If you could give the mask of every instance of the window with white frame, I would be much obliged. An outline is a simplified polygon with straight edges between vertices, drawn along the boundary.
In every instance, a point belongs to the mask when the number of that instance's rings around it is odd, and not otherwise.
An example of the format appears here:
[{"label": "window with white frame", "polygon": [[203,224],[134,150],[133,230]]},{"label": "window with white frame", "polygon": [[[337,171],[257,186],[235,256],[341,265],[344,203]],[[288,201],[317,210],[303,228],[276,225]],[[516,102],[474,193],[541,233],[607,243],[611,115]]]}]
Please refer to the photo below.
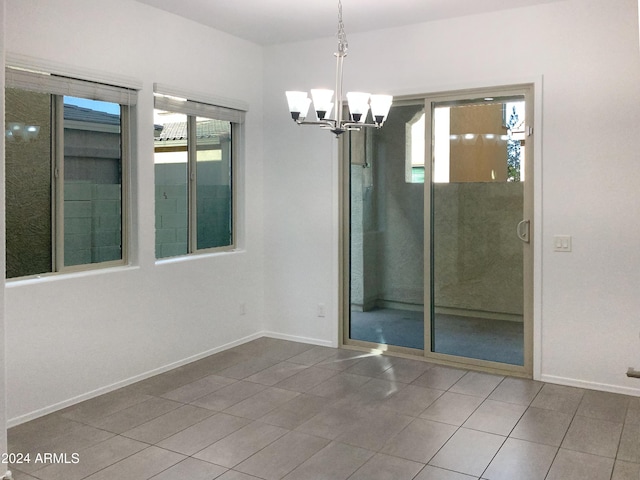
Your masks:
[{"label": "window with white frame", "polygon": [[6,213],[6,278],[27,277],[56,272],[66,272],[126,264],[127,259],[126,225],[128,168],[131,149],[129,128],[131,111],[136,102],[136,90],[43,73],[8,67],[6,71],[5,103]]},{"label": "window with white frame", "polygon": [[155,207],[156,213],[156,255],[158,259],[208,251],[223,251],[233,249],[235,244],[234,166],[236,161],[240,128],[244,120],[244,111],[175,97],[156,92],[154,118]]}]

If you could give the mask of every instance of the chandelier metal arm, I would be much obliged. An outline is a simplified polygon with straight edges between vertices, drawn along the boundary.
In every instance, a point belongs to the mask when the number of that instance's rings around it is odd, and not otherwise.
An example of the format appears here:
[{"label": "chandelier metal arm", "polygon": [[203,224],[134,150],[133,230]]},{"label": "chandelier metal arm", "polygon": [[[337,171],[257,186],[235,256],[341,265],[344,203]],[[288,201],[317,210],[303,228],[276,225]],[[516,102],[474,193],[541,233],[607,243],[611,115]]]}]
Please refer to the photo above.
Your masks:
[{"label": "chandelier metal arm", "polygon": [[[344,113],[343,96],[343,67],[344,59],[347,55],[348,45],[342,17],[342,1],[338,0],[338,51],[334,54],[336,58],[335,97],[335,103],[330,103],[334,92],[329,90],[311,90],[318,121],[307,121],[306,117],[311,101],[307,96],[307,92],[291,91],[286,92],[292,119],[299,125],[317,125],[330,130],[337,136],[349,130],[359,130],[364,127],[381,128],[386,118],[392,103],[392,97],[388,95],[372,95],[368,93],[354,92],[347,93],[349,108],[348,118],[343,118]],[[325,118],[333,107],[335,111],[335,119]],[[366,119],[370,109],[374,123],[367,123]]]}]

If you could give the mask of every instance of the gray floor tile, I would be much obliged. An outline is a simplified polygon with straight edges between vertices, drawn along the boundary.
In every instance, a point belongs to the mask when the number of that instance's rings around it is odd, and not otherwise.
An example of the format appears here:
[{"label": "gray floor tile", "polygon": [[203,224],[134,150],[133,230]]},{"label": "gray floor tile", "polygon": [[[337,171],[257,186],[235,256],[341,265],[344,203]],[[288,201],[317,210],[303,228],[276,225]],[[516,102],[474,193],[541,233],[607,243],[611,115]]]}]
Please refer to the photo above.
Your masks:
[{"label": "gray floor tile", "polygon": [[412,480],[424,466],[424,464],[411,461],[383,454],[376,454],[354,473],[348,480]]},{"label": "gray floor tile", "polygon": [[169,391],[192,382],[207,375],[215,372],[208,372],[195,368],[190,364],[182,366],[157,375],[127,387],[125,389],[142,394],[153,395],[158,396]]},{"label": "gray floor tile", "polygon": [[339,371],[343,371],[353,366],[367,356],[367,354],[362,352],[350,350],[342,350],[340,349],[325,359],[315,364],[315,366]]},{"label": "gray floor tile", "polygon": [[611,480],[636,480],[640,479],[640,463],[633,463],[621,461],[615,461],[613,473]]},{"label": "gray floor tile", "polygon": [[217,480],[260,480],[259,478],[239,472],[232,470],[228,470],[226,473],[216,479]]},{"label": "gray floor tile", "polygon": [[127,479],[146,480],[174,465],[185,459],[185,457],[176,453],[163,450],[154,446],[148,448],[108,467],[88,477],[87,480],[102,480]]},{"label": "gray floor tile", "polygon": [[468,372],[468,371],[449,367],[439,366],[434,366],[412,382],[412,384],[438,390],[448,390]]},{"label": "gray floor tile", "polygon": [[550,468],[558,449],[555,447],[514,439],[507,439],[482,476],[483,479],[492,480],[544,480]]},{"label": "gray floor tile", "polygon": [[189,403],[199,398],[222,388],[236,382],[236,380],[216,375],[210,375],[173,390],[167,392],[160,396],[164,398],[184,403]]},{"label": "gray floor tile", "polygon": [[192,458],[186,458],[186,459],[165,470],[161,473],[151,478],[151,480],[211,480],[217,478],[228,470],[227,469],[207,462]]},{"label": "gray floor tile", "polygon": [[500,384],[490,395],[489,399],[503,402],[529,406],[543,386],[542,382],[519,378],[507,377]]},{"label": "gray floor tile", "polygon": [[287,433],[288,431],[282,428],[257,422],[254,422],[229,435],[192,456],[199,459],[230,468],[235,466],[248,458]]},{"label": "gray floor tile", "polygon": [[299,364],[291,363],[285,361],[272,366],[246,378],[245,380],[248,381],[265,385],[272,386],[292,376],[305,371],[306,367]]},{"label": "gray floor tile", "polygon": [[140,425],[182,406],[181,403],[157,397],[153,397],[147,400],[103,418],[93,423],[95,427],[115,433],[119,434],[132,428]]},{"label": "gray floor tile", "polygon": [[379,411],[368,415],[354,424],[353,427],[341,434],[336,440],[341,443],[345,443],[374,451],[378,451],[383,448],[388,440],[402,431],[408,425],[413,421],[412,417],[399,415],[394,412],[389,412]]},{"label": "gray floor tile", "polygon": [[215,414],[215,412],[205,409],[189,405],[185,405],[157,418],[125,432],[121,435],[151,444],[157,443],[196,423],[200,422],[206,418]]},{"label": "gray floor tile", "polygon": [[302,371],[274,385],[278,388],[304,393],[308,392],[321,383],[336,375],[338,372],[333,370],[314,367],[308,367]]},{"label": "gray floor tile", "polygon": [[[49,452],[67,452],[72,453],[76,452],[80,453],[84,450],[114,437],[113,433],[85,425],[78,424],[70,430],[56,437],[43,439],[42,441],[36,442],[30,447],[17,450],[9,449],[15,453],[29,454],[34,459],[38,453]],[[47,466],[44,464],[33,461],[30,463],[21,464],[19,469],[25,473],[31,474]]]},{"label": "gray floor tile", "polygon": [[626,423],[624,426],[617,456],[618,460],[629,462],[640,463],[640,424]]},{"label": "gray floor tile", "polygon": [[352,446],[336,443],[331,443],[299,466],[284,478],[287,480],[345,480],[361,467],[364,463],[372,457],[374,453],[367,450]]},{"label": "gray floor tile", "polygon": [[434,366],[434,364],[423,361],[394,357],[389,357],[390,359],[391,366],[375,377],[391,381],[405,383],[410,383],[414,381],[428,370]]},{"label": "gray floor tile", "polygon": [[162,448],[186,455],[191,455],[220,440],[230,434],[251,423],[250,420],[220,413],[218,413],[175,434],[156,444]]},{"label": "gray floor tile", "polygon": [[[372,378],[370,380],[352,389],[341,398],[338,396],[336,405],[341,405],[362,409],[374,410],[381,406],[383,402],[394,395],[407,386],[406,384],[395,383],[380,379]],[[370,378],[368,377],[360,377],[363,378]]]},{"label": "gray floor tile", "polygon": [[624,423],[630,398],[626,396],[612,393],[595,391],[587,391],[584,395],[576,414],[587,417],[604,420],[617,423]]},{"label": "gray floor tile", "polygon": [[545,384],[531,404],[532,407],[556,411],[571,415],[575,413],[581,401],[585,391],[582,389],[551,384]]},{"label": "gray floor tile", "polygon": [[338,350],[333,348],[320,346],[316,346],[287,360],[292,363],[297,363],[302,365],[311,366],[315,365],[320,362],[325,360],[335,354]]},{"label": "gray floor tile", "polygon": [[573,420],[564,440],[562,443],[562,448],[606,457],[615,458],[623,427],[623,423],[613,423],[608,421],[584,417],[576,415]]},{"label": "gray floor tile", "polygon": [[234,348],[233,350],[241,354],[270,359],[277,363],[293,357],[313,348],[314,345],[267,337],[262,337]]},{"label": "gray floor tile", "polygon": [[344,407],[329,406],[323,409],[317,414],[299,426],[294,430],[304,433],[334,440],[342,434],[355,427],[362,419],[366,418],[366,413],[361,410]]},{"label": "gray floor tile", "polygon": [[76,428],[82,426],[82,424],[58,414],[51,414],[11,428],[7,432],[8,435],[9,449],[14,452],[25,451],[30,448],[36,447],[41,443],[49,441],[61,435],[69,433]]},{"label": "gray floor tile", "polygon": [[490,400],[485,400],[474,412],[463,425],[466,428],[507,436],[509,435],[524,413],[527,407],[523,405],[501,402]]},{"label": "gray floor tile", "polygon": [[562,449],[560,449],[545,480],[609,480],[611,477],[614,463],[613,459]]},{"label": "gray floor tile", "polygon": [[14,480],[40,480],[28,475],[28,474],[15,469],[12,469],[12,475]]},{"label": "gray floor tile", "polygon": [[362,358],[361,361],[347,369],[346,372],[365,376],[374,377],[382,373],[386,370],[391,367],[391,362],[390,357],[382,355],[376,355],[370,354]]},{"label": "gray floor tile", "polygon": [[470,476],[456,472],[439,468],[433,466],[427,465],[414,480],[475,480],[478,478],[474,476]]},{"label": "gray floor tile", "polygon": [[329,444],[329,440],[296,432],[290,432],[269,445],[235,467],[235,470],[269,480],[279,480]]},{"label": "gray floor tile", "polygon": [[222,411],[258,393],[267,388],[266,386],[250,382],[240,381],[199,398],[191,403],[197,406],[217,411]]},{"label": "gray floor tile", "polygon": [[141,402],[153,398],[148,395],[138,393],[129,389],[123,388],[80,403],[62,410],[60,414],[66,418],[85,423],[98,420]]},{"label": "gray floor tile", "polygon": [[483,473],[506,439],[502,436],[462,428],[461,427],[431,460],[429,464],[435,466],[478,477]]},{"label": "gray floor tile", "polygon": [[308,393],[315,395],[333,399],[338,399],[343,398],[349,394],[357,391],[359,387],[360,387],[372,379],[369,377],[346,373],[342,372],[328,379],[309,391]]},{"label": "gray floor tile", "polygon": [[634,408],[634,406],[630,405],[625,419],[625,423],[630,424],[640,424],[640,408]]},{"label": "gray floor tile", "polygon": [[204,376],[216,373],[232,366],[246,359],[246,356],[231,350],[226,350],[202,359],[197,362],[203,365],[204,371],[207,373]]},{"label": "gray floor tile", "polygon": [[309,420],[324,409],[328,407],[327,399],[320,397],[304,394],[302,394],[268,413],[259,419],[261,422],[289,429],[294,429]]},{"label": "gray floor tile", "polygon": [[519,439],[558,447],[562,442],[572,420],[572,416],[558,411],[541,409],[533,407],[529,407],[520,420],[510,435],[511,437]]},{"label": "gray floor tile", "polygon": [[401,432],[397,435],[389,440],[381,452],[391,455],[421,463],[427,463],[449,439],[456,432],[456,427],[423,419],[416,419]]},{"label": "gray floor tile", "polygon": [[486,398],[491,394],[502,381],[505,377],[486,373],[474,372],[468,372],[448,390],[451,392],[481,397]]},{"label": "gray floor tile", "polygon": [[280,389],[272,387],[269,387],[223,411],[228,414],[251,419],[256,420],[299,395],[299,393],[287,390]]},{"label": "gray floor tile", "polygon": [[399,413],[412,416],[418,416],[428,407],[444,393],[444,391],[431,389],[414,385],[408,385],[380,403],[380,406],[386,409],[390,409]]},{"label": "gray floor tile", "polygon": [[482,397],[477,397],[447,392],[434,401],[419,417],[441,422],[461,426],[480,405],[483,401]]},{"label": "gray floor tile", "polygon": [[8,430],[9,451],[17,452],[77,451],[81,457],[80,465],[21,465],[13,469],[15,480],[100,480],[110,478],[215,480],[332,479],[477,480],[481,473],[483,480],[638,480],[640,473],[640,398],[473,372],[410,359],[322,347],[265,337],[194,362]]},{"label": "gray floor tile", "polygon": [[147,448],[147,444],[119,436],[115,436],[103,442],[83,450],[80,455],[80,461],[71,467],[67,464],[53,464],[37,471],[38,477],[43,480],[77,480],[82,479],[107,467],[121,460]]},{"label": "gray floor tile", "polygon": [[257,357],[249,357],[248,359],[234,365],[217,373],[217,375],[231,378],[239,380],[244,379],[268,368],[280,362],[271,358]]}]

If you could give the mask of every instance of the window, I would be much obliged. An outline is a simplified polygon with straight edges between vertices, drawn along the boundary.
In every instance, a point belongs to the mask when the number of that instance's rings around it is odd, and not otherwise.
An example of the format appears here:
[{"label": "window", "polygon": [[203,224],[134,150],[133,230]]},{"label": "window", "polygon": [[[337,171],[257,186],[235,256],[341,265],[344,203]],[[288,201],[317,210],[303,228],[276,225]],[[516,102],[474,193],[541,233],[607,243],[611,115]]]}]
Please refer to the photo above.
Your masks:
[{"label": "window", "polygon": [[234,187],[233,174],[240,126],[244,119],[243,111],[156,94],[154,120],[155,202],[156,208],[156,258],[164,258],[206,251],[221,251],[233,249],[235,244],[234,225]]},{"label": "window", "polygon": [[126,263],[126,191],[129,153],[129,123],[130,107],[135,104],[137,93],[133,90],[7,67],[5,99],[6,177],[6,278],[13,278],[118,265]]}]

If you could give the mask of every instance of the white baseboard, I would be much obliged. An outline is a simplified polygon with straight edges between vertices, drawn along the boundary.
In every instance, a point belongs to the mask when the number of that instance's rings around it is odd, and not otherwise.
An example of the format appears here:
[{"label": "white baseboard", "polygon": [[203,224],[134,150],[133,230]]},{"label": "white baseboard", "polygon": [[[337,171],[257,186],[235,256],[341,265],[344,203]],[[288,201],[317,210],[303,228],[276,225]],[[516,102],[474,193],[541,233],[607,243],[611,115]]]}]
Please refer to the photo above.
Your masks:
[{"label": "white baseboard", "polygon": [[89,392],[23,415],[9,419],[7,422],[7,429],[35,419],[92,398],[114,391],[118,389],[146,379],[220,352],[248,342],[264,336],[271,336],[264,332],[258,332],[253,334],[232,342],[211,349],[201,353],[143,373],[98,389]]},{"label": "white baseboard", "polygon": [[542,374],[540,380],[549,383],[594,390],[640,397],[640,388],[634,388],[608,384],[595,382],[591,382],[569,378]]},{"label": "white baseboard", "polygon": [[330,341],[312,338],[292,335],[283,334],[269,331],[265,331],[260,335],[268,337],[285,340],[297,342],[326,347],[337,348],[337,345]]}]

